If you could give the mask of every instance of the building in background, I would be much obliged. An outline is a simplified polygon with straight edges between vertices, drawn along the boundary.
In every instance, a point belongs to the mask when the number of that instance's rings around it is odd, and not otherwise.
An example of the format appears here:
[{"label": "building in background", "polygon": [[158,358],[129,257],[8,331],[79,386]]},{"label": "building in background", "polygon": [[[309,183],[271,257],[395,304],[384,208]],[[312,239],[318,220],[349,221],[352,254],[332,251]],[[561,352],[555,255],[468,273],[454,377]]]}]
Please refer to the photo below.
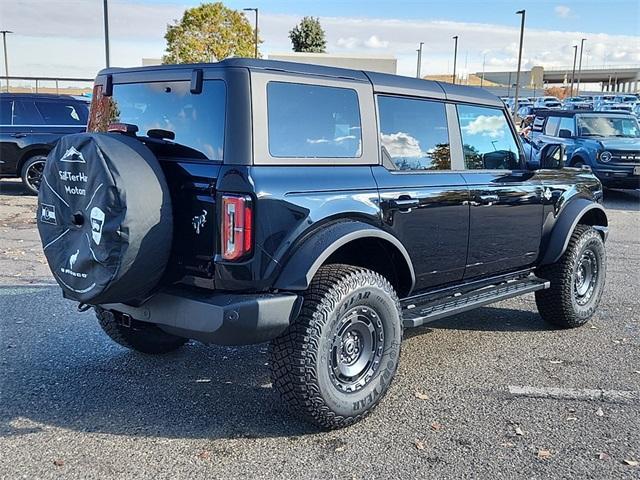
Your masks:
[{"label": "building in background", "polygon": [[397,74],[397,59],[392,56],[376,56],[320,53],[288,52],[284,53],[276,53],[267,55],[269,60],[277,60],[346,68],[394,74]]}]

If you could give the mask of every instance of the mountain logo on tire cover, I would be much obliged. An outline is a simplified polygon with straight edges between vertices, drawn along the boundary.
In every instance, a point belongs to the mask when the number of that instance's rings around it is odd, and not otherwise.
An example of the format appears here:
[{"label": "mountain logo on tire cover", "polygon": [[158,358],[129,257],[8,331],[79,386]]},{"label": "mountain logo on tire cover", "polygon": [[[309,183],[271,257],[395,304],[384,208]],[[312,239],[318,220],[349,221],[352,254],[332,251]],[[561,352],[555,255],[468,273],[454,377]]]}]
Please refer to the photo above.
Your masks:
[{"label": "mountain logo on tire cover", "polygon": [[71,146],[66,151],[60,159],[61,162],[74,163],[86,163],[86,162],[81,152],[76,149],[75,147]]},{"label": "mountain logo on tire cover", "polygon": [[101,209],[97,207],[92,207],[90,215],[93,241],[99,246],[101,240],[102,230],[104,224],[105,214]]}]

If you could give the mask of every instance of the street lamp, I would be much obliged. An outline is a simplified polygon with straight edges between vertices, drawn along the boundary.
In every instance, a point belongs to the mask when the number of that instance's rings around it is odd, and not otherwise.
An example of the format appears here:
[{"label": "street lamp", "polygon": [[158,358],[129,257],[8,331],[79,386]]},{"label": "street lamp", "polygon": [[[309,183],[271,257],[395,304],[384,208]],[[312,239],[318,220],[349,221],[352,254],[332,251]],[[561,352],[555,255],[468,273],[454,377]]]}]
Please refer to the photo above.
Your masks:
[{"label": "street lamp", "polygon": [[525,18],[526,10],[520,10],[515,13],[521,16],[521,24],[520,35],[519,50],[517,71],[516,78],[515,95],[514,102],[513,113],[515,116],[518,106],[518,102],[520,79],[520,75],[522,55],[523,45],[523,38],[524,32]]},{"label": "street lamp", "polygon": [[588,39],[582,37],[581,42],[580,49],[579,64],[577,80],[577,94],[579,95],[580,92],[581,74],[582,63],[583,51],[584,42]]},{"label": "street lamp", "polygon": [[108,13],[108,0],[103,0],[103,9],[104,25],[105,47],[105,53],[106,67],[109,68],[110,66],[110,57],[109,36]]},{"label": "street lamp", "polygon": [[258,59],[258,8],[245,8],[242,10],[247,11],[254,11],[255,13],[255,25],[254,34],[255,50],[254,57]]},{"label": "street lamp", "polygon": [[578,46],[574,45],[573,47],[574,51],[574,55],[572,72],[571,79],[571,85],[570,96],[574,96],[574,82],[576,65],[577,51]]},{"label": "street lamp", "polygon": [[483,86],[485,75],[485,71],[486,57],[486,53],[484,53],[483,58],[482,71],[480,87],[484,87]]},{"label": "street lamp", "polygon": [[454,40],[454,59],[453,68],[452,83],[455,84],[456,82],[456,71],[457,53],[458,41],[458,37],[457,35],[452,37]]},{"label": "street lamp", "polygon": [[2,33],[3,39],[4,58],[5,68],[6,90],[8,93],[9,91],[9,81],[8,60],[7,48],[6,39],[6,35],[9,34],[14,33],[14,32],[6,30],[2,30],[0,33]]},{"label": "street lamp", "polygon": [[422,50],[424,42],[420,42],[419,45],[419,49],[417,49],[418,56],[417,59],[417,71],[416,76],[417,78],[421,78],[421,68],[422,54]]}]

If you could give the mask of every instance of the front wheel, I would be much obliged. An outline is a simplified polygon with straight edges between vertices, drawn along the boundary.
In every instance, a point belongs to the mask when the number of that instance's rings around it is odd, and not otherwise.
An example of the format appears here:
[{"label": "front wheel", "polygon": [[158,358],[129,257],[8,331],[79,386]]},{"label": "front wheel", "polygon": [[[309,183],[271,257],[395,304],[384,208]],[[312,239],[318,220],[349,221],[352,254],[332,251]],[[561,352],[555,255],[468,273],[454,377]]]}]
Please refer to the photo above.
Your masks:
[{"label": "front wheel", "polygon": [[324,428],[340,428],[359,421],[378,404],[388,389],[398,365],[402,335],[401,311],[396,293],[388,281],[379,274],[363,268],[344,265],[327,265],[320,268],[304,296],[304,301],[300,315],[283,334],[272,342],[270,355],[271,373],[274,387],[292,409],[313,423]]},{"label": "front wheel", "polygon": [[593,315],[600,301],[604,289],[606,274],[606,254],[603,240],[601,236],[594,228],[587,225],[578,225],[572,234],[566,251],[556,263],[543,267],[537,272],[538,276],[549,280],[551,284],[549,289],[536,291],[535,295],[537,307],[543,319],[559,326],[567,328],[572,328],[584,325]]}]

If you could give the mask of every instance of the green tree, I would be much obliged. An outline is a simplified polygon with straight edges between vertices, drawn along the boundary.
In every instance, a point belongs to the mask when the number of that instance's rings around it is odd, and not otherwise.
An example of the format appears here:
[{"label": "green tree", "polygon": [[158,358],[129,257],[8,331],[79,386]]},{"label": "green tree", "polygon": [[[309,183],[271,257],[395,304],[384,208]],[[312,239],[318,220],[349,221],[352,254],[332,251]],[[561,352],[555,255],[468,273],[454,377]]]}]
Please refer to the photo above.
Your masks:
[{"label": "green tree", "polygon": [[181,20],[167,26],[165,37],[167,43],[166,54],[163,58],[163,62],[171,64],[180,63],[191,63],[219,61],[231,56],[254,57],[254,29],[244,15],[240,12],[226,7],[220,2],[203,4],[199,6],[185,10]]},{"label": "green tree", "polygon": [[326,48],[325,32],[322,28],[318,18],[308,17],[304,17],[299,24],[295,26],[289,33],[289,37],[292,43],[293,51],[298,52],[324,53]]}]

